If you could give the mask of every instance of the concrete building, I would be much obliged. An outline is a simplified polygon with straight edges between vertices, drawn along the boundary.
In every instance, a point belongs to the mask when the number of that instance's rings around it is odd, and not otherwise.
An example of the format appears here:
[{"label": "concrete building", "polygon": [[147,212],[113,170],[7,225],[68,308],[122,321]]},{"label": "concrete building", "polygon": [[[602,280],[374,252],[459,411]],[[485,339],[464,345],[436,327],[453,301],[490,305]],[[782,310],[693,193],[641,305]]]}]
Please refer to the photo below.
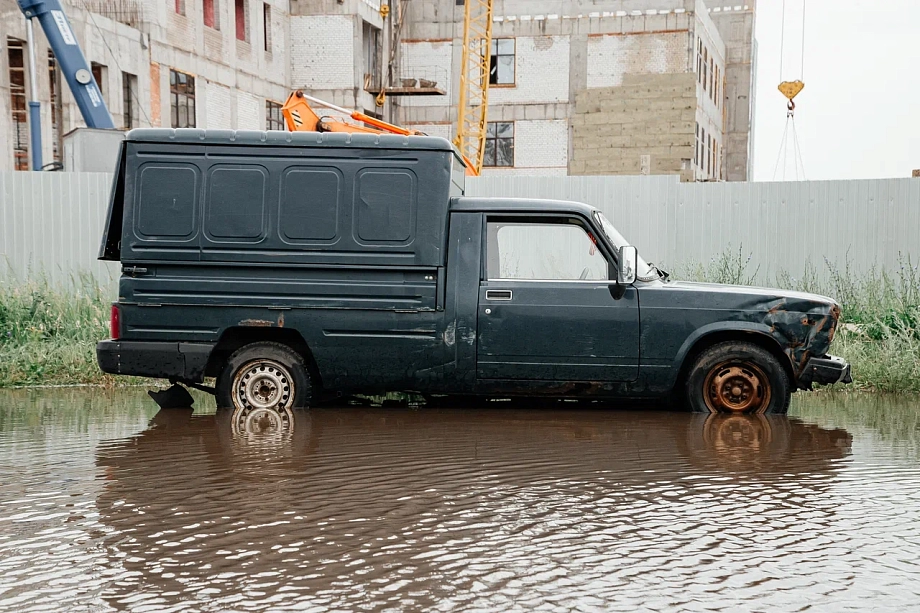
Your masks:
[{"label": "concrete building", "polygon": [[[485,174],[679,174],[686,180],[746,180],[750,175],[755,1],[723,7],[723,0],[495,0]],[[118,125],[256,129],[281,127],[278,105],[292,89],[301,88],[322,99],[450,139],[456,131],[464,0],[384,0],[381,12],[381,0],[86,0],[66,2],[68,13]],[[13,0],[0,0],[0,142],[11,143],[0,157],[0,169],[13,168],[27,160],[24,96],[27,84],[19,67],[24,22]],[[52,68],[42,68],[39,85],[43,104],[46,161],[60,151],[60,135],[81,124],[79,113]],[[40,35],[38,57],[51,59]]]},{"label": "concrete building", "polygon": [[[251,129],[282,128],[280,106],[289,92],[290,71],[290,20],[287,0],[63,0],[64,7],[117,127],[186,127]],[[0,152],[0,171],[28,167],[28,133],[25,103],[29,88],[25,43],[25,22],[14,0],[0,0],[0,141],[6,151]],[[35,23],[38,91],[42,104],[43,157],[46,162],[61,159],[63,135],[77,127],[85,125],[67,86],[63,83],[41,28]]]},{"label": "concrete building", "polygon": [[[755,2],[750,0],[741,5],[712,0],[494,0],[492,83],[489,94],[490,145],[487,149],[487,173],[524,174],[679,174],[686,180],[746,180],[750,175]],[[463,0],[440,0],[411,4],[413,14],[402,45],[404,66],[432,65],[451,75],[459,75]],[[458,95],[455,77],[446,97],[408,99],[398,118],[430,134],[452,135]]]}]

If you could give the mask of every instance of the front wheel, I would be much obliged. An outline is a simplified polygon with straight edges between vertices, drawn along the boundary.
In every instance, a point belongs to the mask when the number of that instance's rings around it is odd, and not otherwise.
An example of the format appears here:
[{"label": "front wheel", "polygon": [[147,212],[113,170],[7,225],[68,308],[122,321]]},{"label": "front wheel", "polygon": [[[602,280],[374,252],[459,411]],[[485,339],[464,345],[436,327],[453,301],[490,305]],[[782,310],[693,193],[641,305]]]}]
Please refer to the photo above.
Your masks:
[{"label": "front wheel", "polygon": [[792,392],[789,376],[775,357],[763,348],[750,343],[731,341],[717,344],[703,351],[694,362],[687,378],[685,391],[688,405],[694,412],[725,413],[783,414],[787,412]]},{"label": "front wheel", "polygon": [[313,386],[302,357],[285,344],[271,342],[258,342],[244,346],[233,353],[227,361],[217,379],[216,400],[219,408],[231,408],[244,413],[271,411],[280,414],[291,409],[308,407],[312,401]]}]

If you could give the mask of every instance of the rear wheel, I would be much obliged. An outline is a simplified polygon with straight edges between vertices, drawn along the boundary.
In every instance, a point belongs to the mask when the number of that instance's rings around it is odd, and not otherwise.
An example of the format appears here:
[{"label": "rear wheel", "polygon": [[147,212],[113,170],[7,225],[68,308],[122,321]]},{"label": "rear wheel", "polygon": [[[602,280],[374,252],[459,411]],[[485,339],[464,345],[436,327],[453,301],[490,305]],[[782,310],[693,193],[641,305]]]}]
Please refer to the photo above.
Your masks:
[{"label": "rear wheel", "polygon": [[272,342],[260,342],[247,345],[234,352],[227,361],[217,379],[216,396],[218,408],[232,408],[242,413],[242,417],[267,411],[281,415],[292,409],[308,407],[312,401],[313,386],[302,357],[285,344]]},{"label": "rear wheel", "polygon": [[717,344],[703,351],[696,359],[688,375],[685,391],[688,405],[694,412],[775,414],[787,412],[791,396],[791,384],[788,375],[778,360],[765,349],[751,343],[731,341]]}]

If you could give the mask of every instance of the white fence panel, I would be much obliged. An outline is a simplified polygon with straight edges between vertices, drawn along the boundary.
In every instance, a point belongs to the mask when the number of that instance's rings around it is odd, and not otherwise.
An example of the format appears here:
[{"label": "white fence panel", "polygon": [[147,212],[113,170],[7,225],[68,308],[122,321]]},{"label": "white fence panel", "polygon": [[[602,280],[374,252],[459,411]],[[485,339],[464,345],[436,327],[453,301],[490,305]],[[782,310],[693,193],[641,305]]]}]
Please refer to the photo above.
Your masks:
[{"label": "white fence panel", "polygon": [[[763,183],[680,183],[675,176],[563,177],[496,176],[468,179],[467,192],[469,196],[546,198],[584,201],[603,210],[646,259],[668,266],[705,265],[729,249],[752,255],[748,271],[760,270],[759,279],[769,283],[780,270],[798,278],[809,264],[824,278],[832,265],[842,270],[847,263],[855,274],[873,269],[893,271],[909,256],[915,265],[920,264],[920,179]],[[96,261],[112,178],[105,173],[50,173],[0,172],[0,274],[22,279],[47,278],[56,285],[70,285],[75,275],[89,272],[106,285],[118,276],[118,265]]]},{"label": "white fence panel", "polygon": [[27,280],[45,278],[55,285],[66,286],[75,281],[77,275],[92,274],[101,285],[110,285],[118,273],[117,265],[99,262],[97,258],[108,202],[112,175],[105,173],[0,172],[0,278]]},{"label": "white fence panel", "polygon": [[872,269],[894,272],[909,257],[914,265],[920,264],[920,178],[868,180],[758,183],[680,183],[676,177],[549,177],[491,176],[469,180],[467,194],[475,196],[546,198],[582,201],[602,209],[618,229],[650,261],[678,267],[708,263],[730,249],[751,257],[748,272],[759,270],[758,279],[770,283],[781,270],[797,278],[809,265],[821,278],[826,278],[832,266],[841,271],[848,265],[853,273],[864,273]]}]

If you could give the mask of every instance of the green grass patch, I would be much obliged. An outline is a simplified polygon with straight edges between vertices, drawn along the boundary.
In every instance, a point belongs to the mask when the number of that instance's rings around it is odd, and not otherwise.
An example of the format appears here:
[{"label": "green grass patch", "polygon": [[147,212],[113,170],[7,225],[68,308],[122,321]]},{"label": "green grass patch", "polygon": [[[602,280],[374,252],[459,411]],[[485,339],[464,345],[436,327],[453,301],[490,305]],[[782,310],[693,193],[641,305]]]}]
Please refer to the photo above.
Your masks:
[{"label": "green grass patch", "polygon": [[0,387],[28,385],[59,385],[84,383],[112,385],[117,379],[101,373],[95,361],[95,345],[97,341],[108,336],[111,297],[92,276],[81,276],[73,280],[72,289],[66,291],[53,288],[46,280],[24,283],[6,279],[0,286]]},{"label": "green grass patch", "polygon": [[[138,379],[105,375],[99,371],[95,358],[95,343],[108,336],[111,292],[90,275],[74,278],[69,290],[56,289],[45,281],[23,282],[7,279],[0,281],[0,387],[40,385],[93,384],[108,386],[142,382]],[[839,389],[893,392],[920,392],[920,269],[905,257],[898,270],[855,274],[847,266],[840,270],[826,263],[828,275],[818,275],[815,267],[809,267],[800,279],[781,273],[768,286],[823,294],[838,301],[842,309],[842,325],[830,350],[852,363],[854,383]],[[749,269],[750,258],[740,248],[728,250],[707,264],[680,267],[671,278],[736,284],[754,284],[760,271]]]}]

